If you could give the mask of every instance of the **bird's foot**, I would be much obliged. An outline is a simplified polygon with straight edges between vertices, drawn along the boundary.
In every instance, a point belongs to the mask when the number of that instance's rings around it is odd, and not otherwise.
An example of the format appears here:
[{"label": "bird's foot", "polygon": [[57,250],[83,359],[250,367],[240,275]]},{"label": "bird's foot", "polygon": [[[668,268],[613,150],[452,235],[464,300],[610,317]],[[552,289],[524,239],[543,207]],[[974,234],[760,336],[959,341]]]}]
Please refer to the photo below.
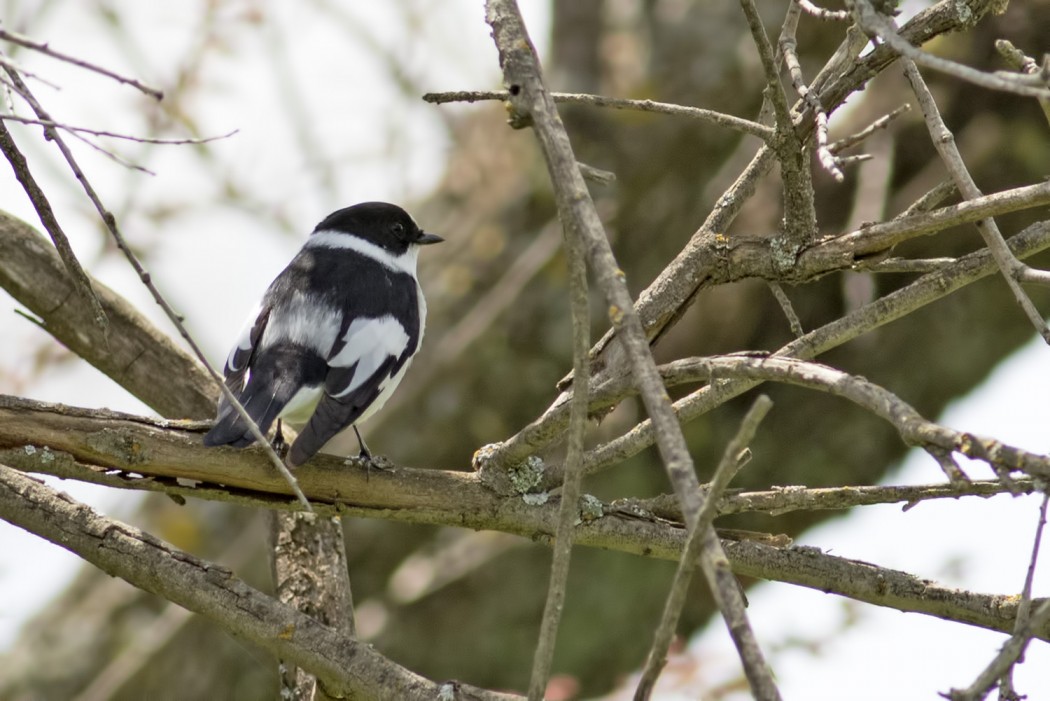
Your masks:
[{"label": "bird's foot", "polygon": [[350,466],[363,467],[366,471],[366,481],[370,476],[372,469],[379,471],[386,471],[394,467],[394,463],[384,456],[377,456],[373,455],[368,451],[362,450],[357,457],[348,457],[344,460],[344,464]]},{"label": "bird's foot", "polygon": [[286,458],[290,447],[284,438],[280,419],[278,419],[275,434],[271,442],[271,445],[273,449],[282,460]]}]

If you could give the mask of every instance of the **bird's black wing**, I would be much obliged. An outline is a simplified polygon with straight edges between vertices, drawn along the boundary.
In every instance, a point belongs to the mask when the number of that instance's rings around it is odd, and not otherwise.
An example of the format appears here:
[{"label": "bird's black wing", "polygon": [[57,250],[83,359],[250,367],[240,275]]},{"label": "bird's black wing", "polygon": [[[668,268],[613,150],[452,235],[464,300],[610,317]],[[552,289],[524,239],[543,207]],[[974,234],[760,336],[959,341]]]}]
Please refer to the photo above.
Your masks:
[{"label": "bird's black wing", "polygon": [[[390,314],[375,318],[354,318],[347,326],[328,361],[328,370],[325,380],[325,391],[308,423],[292,445],[289,461],[294,467],[301,464],[318,452],[327,442],[361,418],[405,365],[418,346],[418,311],[417,307],[395,306],[396,315]],[[410,304],[416,305],[414,297]]]},{"label": "bird's black wing", "polygon": [[[269,304],[264,303],[254,310],[248,319],[236,344],[229,354],[224,368],[225,384],[242,403],[248,372],[262,336],[269,320],[272,308]],[[248,431],[247,425],[222,393],[219,398],[217,416],[214,426],[204,438],[205,445],[211,446],[233,444],[242,447],[251,443],[250,433],[247,440],[242,439]]]}]

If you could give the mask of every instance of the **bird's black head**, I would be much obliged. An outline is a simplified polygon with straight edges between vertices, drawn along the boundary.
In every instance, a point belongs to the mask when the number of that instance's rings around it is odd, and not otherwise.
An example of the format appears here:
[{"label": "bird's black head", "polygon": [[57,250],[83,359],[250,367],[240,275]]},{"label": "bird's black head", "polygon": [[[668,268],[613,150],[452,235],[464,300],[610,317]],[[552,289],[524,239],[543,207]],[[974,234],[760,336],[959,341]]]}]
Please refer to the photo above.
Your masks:
[{"label": "bird's black head", "polygon": [[348,234],[372,243],[395,255],[401,255],[412,245],[425,245],[443,241],[442,237],[422,231],[406,211],[395,205],[383,202],[366,202],[338,210],[329,215],[315,227],[314,233],[326,231]]}]

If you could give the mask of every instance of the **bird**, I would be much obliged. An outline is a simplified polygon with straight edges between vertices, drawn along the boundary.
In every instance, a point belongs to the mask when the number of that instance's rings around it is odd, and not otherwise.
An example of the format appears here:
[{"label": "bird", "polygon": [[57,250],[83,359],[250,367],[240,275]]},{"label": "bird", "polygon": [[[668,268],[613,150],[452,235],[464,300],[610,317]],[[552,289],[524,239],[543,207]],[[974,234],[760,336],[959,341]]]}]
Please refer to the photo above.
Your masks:
[{"label": "bird", "polygon": [[[228,356],[224,369],[225,383],[265,436],[277,419],[279,437],[282,420],[299,431],[285,458],[292,468],[305,463],[335,437],[353,431],[360,447],[360,458],[373,459],[356,426],[380,410],[402,380],[422,341],[427,307],[416,273],[419,248],[444,241],[441,236],[423,231],[403,208],[386,202],[365,202],[335,211],[318,224],[289,264],[271,283]],[[254,440],[248,425],[223,394],[218,401],[216,422],[203,439],[206,446],[248,447]]]}]

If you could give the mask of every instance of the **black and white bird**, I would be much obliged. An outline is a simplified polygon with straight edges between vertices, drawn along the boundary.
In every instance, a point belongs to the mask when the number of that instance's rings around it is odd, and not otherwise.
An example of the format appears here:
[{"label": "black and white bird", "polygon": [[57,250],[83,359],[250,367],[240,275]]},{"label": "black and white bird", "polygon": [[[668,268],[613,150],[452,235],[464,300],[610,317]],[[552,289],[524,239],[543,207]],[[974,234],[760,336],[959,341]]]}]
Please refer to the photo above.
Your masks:
[{"label": "black and white bird", "polygon": [[[423,338],[426,305],[416,274],[419,247],[443,241],[442,237],[422,231],[401,207],[381,202],[368,202],[338,210],[319,223],[300,251],[270,285],[226,361],[224,381],[265,435],[278,417],[300,432],[289,450],[288,463],[294,467],[306,462],[333,438],[353,428],[364,458],[371,457],[355,426],[379,410],[400,383]],[[254,441],[247,424],[225,398],[220,398],[216,422],[204,439],[206,445],[248,446]]]}]

